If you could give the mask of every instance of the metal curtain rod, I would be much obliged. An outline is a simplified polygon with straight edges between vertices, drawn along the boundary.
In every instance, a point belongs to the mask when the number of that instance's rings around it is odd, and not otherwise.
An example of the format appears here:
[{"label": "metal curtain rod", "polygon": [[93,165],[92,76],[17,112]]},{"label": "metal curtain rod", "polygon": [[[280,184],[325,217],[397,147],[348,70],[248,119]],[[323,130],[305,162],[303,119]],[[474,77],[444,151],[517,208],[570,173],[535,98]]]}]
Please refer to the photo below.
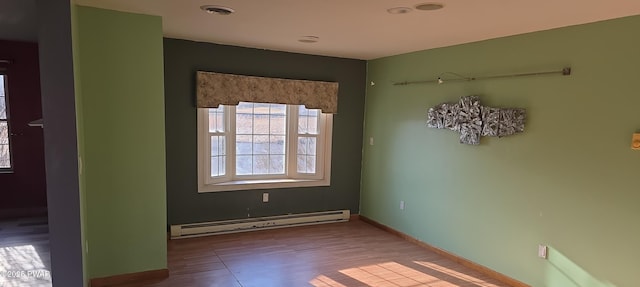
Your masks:
[{"label": "metal curtain rod", "polygon": [[[523,73],[517,74],[496,75],[492,76],[472,77],[465,77],[461,75],[455,73],[449,72],[442,73],[437,79],[433,80],[406,81],[393,83],[393,85],[402,85],[421,84],[436,83],[441,84],[445,82],[450,82],[471,81],[491,79],[523,77],[532,76],[546,75],[559,74],[566,76],[571,74],[571,67],[566,67],[561,70],[540,72]],[[446,74],[451,74],[460,77],[455,79],[443,79],[440,77]]]}]

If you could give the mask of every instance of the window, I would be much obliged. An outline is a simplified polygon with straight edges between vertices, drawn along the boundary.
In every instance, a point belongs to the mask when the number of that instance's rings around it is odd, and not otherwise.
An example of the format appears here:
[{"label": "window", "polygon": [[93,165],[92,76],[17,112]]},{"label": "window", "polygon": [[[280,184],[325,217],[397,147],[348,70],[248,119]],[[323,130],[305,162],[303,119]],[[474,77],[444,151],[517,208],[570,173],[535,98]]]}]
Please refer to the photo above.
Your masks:
[{"label": "window", "polygon": [[12,168],[11,164],[10,141],[9,136],[8,109],[8,103],[6,95],[6,75],[0,74],[0,170],[9,170]]},{"label": "window", "polygon": [[217,108],[198,109],[199,151],[199,192],[310,186],[327,186],[330,181],[330,171],[332,115],[322,113],[317,109],[308,109],[301,105],[293,105],[241,102],[236,106],[225,106],[221,105]]}]

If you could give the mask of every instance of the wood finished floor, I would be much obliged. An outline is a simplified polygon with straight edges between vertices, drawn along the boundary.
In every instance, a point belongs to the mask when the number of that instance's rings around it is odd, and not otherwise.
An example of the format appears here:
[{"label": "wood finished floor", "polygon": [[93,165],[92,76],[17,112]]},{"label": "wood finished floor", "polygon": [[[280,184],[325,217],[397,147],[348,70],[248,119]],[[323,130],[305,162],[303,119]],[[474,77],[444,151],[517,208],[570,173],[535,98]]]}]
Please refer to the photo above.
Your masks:
[{"label": "wood finished floor", "polygon": [[132,284],[116,285],[120,287],[145,286],[232,287],[297,287],[301,286],[324,287],[358,287],[362,286],[391,287],[403,286],[408,287],[507,287],[507,285],[490,278],[361,221],[356,220],[350,222],[252,232],[175,240],[168,242],[168,258],[169,278]]}]

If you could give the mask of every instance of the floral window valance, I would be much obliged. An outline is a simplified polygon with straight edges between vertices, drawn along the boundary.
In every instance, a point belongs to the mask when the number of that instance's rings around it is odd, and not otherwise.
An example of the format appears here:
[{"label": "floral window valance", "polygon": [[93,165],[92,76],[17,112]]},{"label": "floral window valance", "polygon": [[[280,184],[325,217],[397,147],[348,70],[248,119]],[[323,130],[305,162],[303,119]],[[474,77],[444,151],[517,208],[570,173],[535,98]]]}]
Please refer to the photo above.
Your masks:
[{"label": "floral window valance", "polygon": [[337,105],[338,83],[334,82],[310,81],[237,75],[209,72],[197,71],[197,108],[214,108],[220,105],[236,105],[240,102],[276,103],[285,104],[304,105],[310,109],[321,109],[323,113],[337,113]]}]

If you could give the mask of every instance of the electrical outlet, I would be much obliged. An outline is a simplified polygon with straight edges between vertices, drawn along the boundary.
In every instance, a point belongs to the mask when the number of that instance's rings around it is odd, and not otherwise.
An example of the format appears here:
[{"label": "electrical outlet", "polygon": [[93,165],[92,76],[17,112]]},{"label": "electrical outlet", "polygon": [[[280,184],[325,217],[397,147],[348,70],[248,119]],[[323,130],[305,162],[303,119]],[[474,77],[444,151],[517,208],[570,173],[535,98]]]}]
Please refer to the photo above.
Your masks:
[{"label": "electrical outlet", "polygon": [[269,193],[266,192],[262,194],[262,200],[264,203],[269,202]]},{"label": "electrical outlet", "polygon": [[400,209],[403,210],[405,209],[405,201],[400,201]]},{"label": "electrical outlet", "polygon": [[373,146],[374,144],[374,139],[375,138],[371,137],[369,139],[369,145]]},{"label": "electrical outlet", "polygon": [[545,245],[539,245],[538,248],[538,257],[540,258],[547,259],[548,247]]}]

